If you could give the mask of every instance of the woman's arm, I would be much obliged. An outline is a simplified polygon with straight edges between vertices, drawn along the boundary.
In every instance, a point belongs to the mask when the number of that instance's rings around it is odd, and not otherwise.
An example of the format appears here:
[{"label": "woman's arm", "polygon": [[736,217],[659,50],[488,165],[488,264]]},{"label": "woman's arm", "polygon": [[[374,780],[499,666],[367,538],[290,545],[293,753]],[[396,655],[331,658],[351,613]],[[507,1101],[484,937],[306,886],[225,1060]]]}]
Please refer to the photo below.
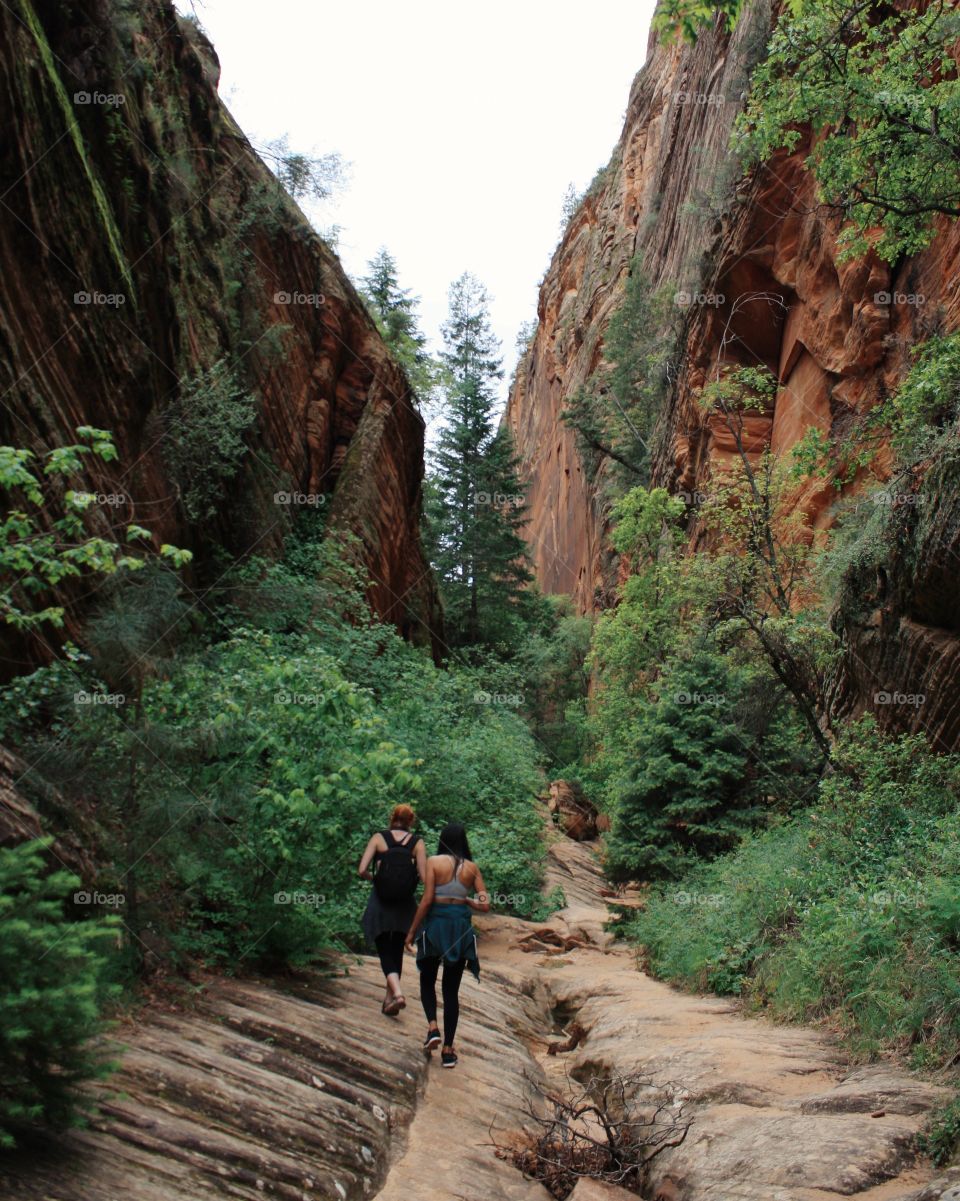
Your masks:
[{"label": "woman's arm", "polygon": [[491,907],[490,902],[479,867],[475,865],[475,874],[473,884],[476,896],[472,898],[468,898],[467,903],[470,908],[477,912],[488,912]]},{"label": "woman's arm", "polygon": [[379,834],[375,834],[370,839],[364,852],[358,867],[357,872],[359,878],[368,880],[373,878],[369,868],[378,847]]},{"label": "woman's arm", "polygon": [[427,857],[422,837],[418,842],[415,849],[415,859],[416,865],[421,882],[425,882],[426,878],[427,864]]},{"label": "woman's arm", "polygon": [[420,925],[426,913],[434,901],[435,887],[435,870],[432,862],[427,859],[424,891],[405,941],[406,948],[412,951],[414,941]]}]

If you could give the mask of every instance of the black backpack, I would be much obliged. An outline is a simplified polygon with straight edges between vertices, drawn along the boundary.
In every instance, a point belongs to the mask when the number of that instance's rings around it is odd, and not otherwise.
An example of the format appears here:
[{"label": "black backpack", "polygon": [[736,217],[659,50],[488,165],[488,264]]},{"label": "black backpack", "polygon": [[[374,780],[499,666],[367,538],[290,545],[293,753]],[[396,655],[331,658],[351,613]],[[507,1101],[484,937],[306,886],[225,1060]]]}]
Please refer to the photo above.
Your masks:
[{"label": "black backpack", "polygon": [[387,904],[395,904],[412,900],[419,880],[419,874],[412,855],[413,850],[419,840],[419,835],[409,835],[400,842],[396,842],[388,830],[382,834],[388,846],[388,850],[380,855],[374,879],[374,888],[380,900]]}]

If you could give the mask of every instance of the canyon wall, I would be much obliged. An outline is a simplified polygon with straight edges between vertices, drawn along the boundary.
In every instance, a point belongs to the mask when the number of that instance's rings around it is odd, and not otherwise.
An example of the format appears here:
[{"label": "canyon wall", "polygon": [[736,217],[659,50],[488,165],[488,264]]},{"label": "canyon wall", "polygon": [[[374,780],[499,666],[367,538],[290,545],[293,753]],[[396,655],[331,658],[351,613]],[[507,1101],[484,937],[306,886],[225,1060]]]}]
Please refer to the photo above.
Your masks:
[{"label": "canyon wall", "polygon": [[515,439],[529,485],[530,521],[527,529],[538,580],[545,591],[571,593],[581,611],[594,611],[612,602],[617,569],[606,543],[605,470],[589,482],[578,455],[575,433],[560,418],[571,396],[602,366],[604,335],[610,318],[620,305],[630,264],[639,254],[652,291],[666,284],[692,293],[698,289],[703,257],[716,236],[720,209],[735,178],[735,167],[727,151],[731,129],[749,82],[749,71],[764,47],[771,19],[769,6],[762,0],[750,10],[731,38],[715,34],[703,35],[695,47],[650,39],[647,61],[632,85],[622,133],[607,166],[600,171],[568,225],[540,289],[537,330],[513,383],[504,419]]},{"label": "canyon wall", "polygon": [[[729,135],[775,14],[763,0],[750,6],[732,35],[705,33],[694,47],[651,40],[646,64],[634,81],[624,127],[611,160],[570,221],[540,290],[538,329],[513,386],[505,419],[516,439],[530,489],[530,537],[538,580],[546,591],[572,593],[581,612],[597,611],[614,602],[618,566],[609,545],[605,468],[590,483],[578,458],[575,435],[560,418],[576,389],[602,367],[603,341],[633,258],[653,286],[675,287],[681,314],[680,352],[653,442],[653,482],[691,499],[708,488],[711,470],[731,452],[719,429],[712,428],[695,402],[699,388],[717,363],[769,367],[780,385],[770,414],[750,418],[753,443],[786,455],[812,425],[838,438],[862,412],[890,394],[910,364],[909,346],[934,332],[960,328],[960,231],[946,225],[927,252],[891,267],[874,258],[840,263],[836,219],[817,205],[812,178],[803,166],[807,146],[778,157],[744,179],[728,150]],[[856,614],[836,617],[846,651],[829,703],[836,716],[873,711],[884,726],[926,731],[942,748],[960,743],[960,709],[955,682],[960,674],[960,612],[955,599],[960,577],[960,494],[946,484],[934,490],[905,547],[876,579],[857,581]],[[817,481],[798,497],[817,526],[829,525],[837,493],[831,482]],[[921,703],[888,703],[895,693],[924,698]],[[893,496],[892,505],[911,505],[913,496]]]},{"label": "canyon wall", "polygon": [[[419,538],[424,427],[410,389],[336,258],[259,157],[217,96],[219,64],[205,35],[166,0],[16,0],[0,12],[0,116],[7,134],[0,156],[4,186],[0,227],[0,336],[3,346],[0,440],[39,452],[75,440],[75,427],[87,424],[112,431],[120,458],[92,468],[86,485],[106,499],[90,508],[91,528],[106,535],[136,520],[156,538],[196,552],[189,587],[215,583],[218,547],[234,560],[277,553],[297,513],[307,505],[324,510],[329,538],[355,534],[374,610],[412,639],[429,644],[439,635],[439,605]],[[192,515],[168,458],[170,426],[213,365],[223,364],[256,404],[256,422],[246,434],[247,452],[208,516]],[[67,605],[72,627],[88,603],[81,590],[66,588],[54,599]],[[8,666],[36,656],[37,648],[7,639]]]}]

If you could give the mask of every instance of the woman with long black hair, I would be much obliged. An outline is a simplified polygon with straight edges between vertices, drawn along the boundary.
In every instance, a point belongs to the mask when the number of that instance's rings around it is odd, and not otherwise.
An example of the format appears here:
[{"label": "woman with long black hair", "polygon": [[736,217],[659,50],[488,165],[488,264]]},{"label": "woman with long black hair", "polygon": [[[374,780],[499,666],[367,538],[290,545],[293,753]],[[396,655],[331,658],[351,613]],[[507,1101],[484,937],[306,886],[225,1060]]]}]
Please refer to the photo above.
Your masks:
[{"label": "woman with long black hair", "polygon": [[490,906],[480,869],[472,860],[466,832],[462,824],[452,823],[445,826],[440,835],[437,854],[427,859],[424,892],[407,936],[407,949],[416,950],[420,981],[421,1002],[429,1025],[424,1048],[429,1053],[442,1044],[437,1019],[436,981],[442,963],[443,1032],[441,1060],[443,1068],[454,1068],[457,1063],[454,1041],[459,1018],[459,988],[466,967],[479,979],[479,963],[471,916],[472,911],[487,912]]}]

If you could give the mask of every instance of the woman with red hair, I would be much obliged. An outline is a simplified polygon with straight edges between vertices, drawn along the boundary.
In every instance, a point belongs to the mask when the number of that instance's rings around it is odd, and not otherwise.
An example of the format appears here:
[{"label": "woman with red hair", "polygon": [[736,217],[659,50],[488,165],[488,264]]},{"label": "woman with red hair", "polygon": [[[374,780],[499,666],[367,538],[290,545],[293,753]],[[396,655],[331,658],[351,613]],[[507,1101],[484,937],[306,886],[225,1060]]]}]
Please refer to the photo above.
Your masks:
[{"label": "woman with red hair", "polygon": [[375,946],[386,982],[386,993],[382,1006],[383,1014],[395,1016],[406,1004],[401,985],[405,935],[417,910],[415,895],[418,882],[424,881],[426,873],[426,855],[422,838],[411,832],[417,817],[408,804],[398,804],[394,809],[387,829],[371,836],[358,867],[358,876],[374,883],[363,918],[363,929],[367,940]]}]

